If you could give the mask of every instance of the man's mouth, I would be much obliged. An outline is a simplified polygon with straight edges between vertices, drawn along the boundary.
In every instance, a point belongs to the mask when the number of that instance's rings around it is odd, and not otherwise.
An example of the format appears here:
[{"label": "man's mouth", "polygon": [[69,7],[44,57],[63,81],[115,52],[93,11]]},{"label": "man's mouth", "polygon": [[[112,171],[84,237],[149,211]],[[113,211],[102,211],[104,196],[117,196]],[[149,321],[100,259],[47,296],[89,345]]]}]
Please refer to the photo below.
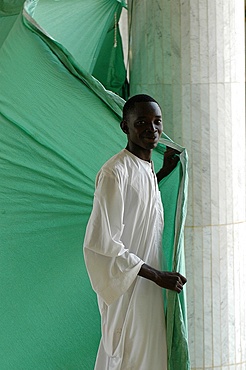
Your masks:
[{"label": "man's mouth", "polygon": [[148,140],[154,140],[152,141],[158,140],[158,136],[156,135],[145,135],[144,138]]}]

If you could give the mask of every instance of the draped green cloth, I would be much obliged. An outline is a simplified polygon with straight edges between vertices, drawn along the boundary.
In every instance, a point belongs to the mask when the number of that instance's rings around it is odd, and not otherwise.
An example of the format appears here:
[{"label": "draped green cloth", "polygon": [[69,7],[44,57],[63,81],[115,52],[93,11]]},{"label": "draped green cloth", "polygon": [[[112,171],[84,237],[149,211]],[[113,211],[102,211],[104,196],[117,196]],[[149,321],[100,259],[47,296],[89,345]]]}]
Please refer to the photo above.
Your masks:
[{"label": "draped green cloth", "polygon": [[[122,50],[118,28],[114,28],[125,2],[115,0],[53,1],[47,0],[31,1],[3,0],[0,4],[0,231],[0,298],[1,329],[0,334],[0,370],[63,370],[93,369],[94,362],[100,337],[100,321],[95,294],[91,289],[83,259],[82,246],[85,229],[92,205],[95,175],[106,160],[124,147],[127,139],[118,126],[124,100],[111,91],[124,95],[126,75],[122,58]],[[187,186],[186,166],[187,162],[185,149],[181,148],[182,152],[180,165],[160,185],[164,202],[166,226],[164,236],[165,265],[170,269],[178,269],[184,273],[183,230],[185,217]],[[185,294],[178,296],[169,292],[167,302],[167,327],[170,370],[188,369],[187,335],[185,313]],[[164,135],[163,140],[153,155],[157,170],[161,165],[163,151],[167,144],[180,148]],[[181,361],[185,364],[181,367],[176,365]],[[116,37],[118,41],[115,49],[114,42]]]},{"label": "draped green cloth", "polygon": [[[186,150],[173,142],[167,137],[161,139],[161,143],[157,148],[157,152],[163,151],[162,144],[170,146],[180,151],[180,161],[177,168],[167,177],[160,182],[159,187],[161,192],[162,200],[164,206],[165,222],[163,238],[163,270],[178,271],[185,276],[184,236],[184,228],[187,204],[188,178],[187,167],[188,163],[188,159]],[[164,292],[164,302],[166,310],[167,337],[168,357],[168,370],[190,370],[190,363],[188,343],[187,323],[186,312],[186,285],[179,295],[172,291]]]}]

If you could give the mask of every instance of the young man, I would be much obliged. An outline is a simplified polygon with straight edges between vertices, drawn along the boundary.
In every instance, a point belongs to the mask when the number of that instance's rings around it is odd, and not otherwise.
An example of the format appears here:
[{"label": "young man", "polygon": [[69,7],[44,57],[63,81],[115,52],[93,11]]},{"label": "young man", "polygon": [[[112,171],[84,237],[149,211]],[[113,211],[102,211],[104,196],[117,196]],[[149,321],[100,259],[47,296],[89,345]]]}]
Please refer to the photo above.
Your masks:
[{"label": "young man", "polygon": [[161,109],[158,103],[148,95],[136,95],[128,100],[123,109],[123,120],[120,127],[127,136],[127,144],[126,148],[106,162],[97,175],[93,209],[87,227],[84,245],[84,256],[91,283],[98,296],[98,303],[101,316],[101,326],[102,336],[94,369],[99,370],[167,370],[166,335],[162,288],[170,289],[180,293],[187,279],[178,273],[161,271],[161,264],[163,221],[163,211],[157,182],[172,171],[178,162],[177,152],[171,149],[166,152],[163,168],[155,176],[151,155],[152,151],[157,145],[163,129]]}]

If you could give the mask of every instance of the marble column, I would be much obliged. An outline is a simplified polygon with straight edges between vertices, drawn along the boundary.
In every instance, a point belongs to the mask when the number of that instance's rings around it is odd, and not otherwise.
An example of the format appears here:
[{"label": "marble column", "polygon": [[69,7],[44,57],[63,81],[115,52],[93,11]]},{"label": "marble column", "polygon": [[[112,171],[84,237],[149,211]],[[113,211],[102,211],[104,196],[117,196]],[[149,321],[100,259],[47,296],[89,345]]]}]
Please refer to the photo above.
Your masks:
[{"label": "marble column", "polygon": [[130,75],[131,95],[142,92],[152,95],[162,104],[165,132],[176,141],[187,148],[190,160],[189,174],[190,178],[188,211],[185,234],[186,267],[188,280],[187,296],[188,306],[189,340],[192,369],[246,370],[246,242],[245,159],[245,90],[244,67],[245,58],[244,35],[244,0],[130,0],[129,5],[130,55]]}]

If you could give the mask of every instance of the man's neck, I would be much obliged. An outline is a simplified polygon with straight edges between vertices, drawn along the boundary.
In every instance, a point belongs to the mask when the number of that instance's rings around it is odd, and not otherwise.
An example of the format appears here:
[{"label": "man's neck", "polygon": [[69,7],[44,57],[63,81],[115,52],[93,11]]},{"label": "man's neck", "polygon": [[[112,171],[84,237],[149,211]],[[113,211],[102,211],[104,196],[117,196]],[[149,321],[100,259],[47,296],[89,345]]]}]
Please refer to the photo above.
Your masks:
[{"label": "man's neck", "polygon": [[146,162],[151,162],[151,158],[152,150],[145,150],[139,147],[136,147],[136,145],[133,149],[129,144],[127,144],[126,149],[134,155],[143,160],[148,161]]}]

